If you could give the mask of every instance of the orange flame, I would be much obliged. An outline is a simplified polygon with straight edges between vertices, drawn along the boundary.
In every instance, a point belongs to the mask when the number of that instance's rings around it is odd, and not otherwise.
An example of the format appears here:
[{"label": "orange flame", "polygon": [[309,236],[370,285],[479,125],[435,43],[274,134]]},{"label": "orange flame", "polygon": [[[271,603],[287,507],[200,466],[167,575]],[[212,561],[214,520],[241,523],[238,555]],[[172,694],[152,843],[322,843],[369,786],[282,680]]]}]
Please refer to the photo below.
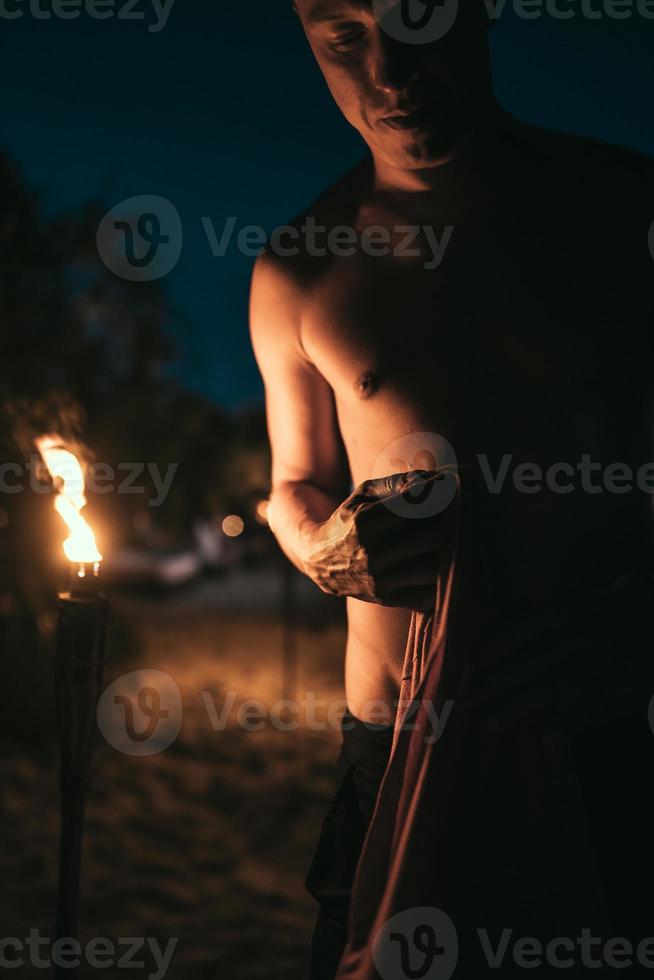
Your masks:
[{"label": "orange flame", "polygon": [[86,505],[84,473],[81,464],[75,455],[64,447],[58,437],[46,436],[36,440],[36,445],[53,480],[60,482],[55,503],[55,508],[66,524],[71,533],[62,546],[69,562],[90,564],[102,561],[102,555],[99,553],[93,531],[80,513]]}]

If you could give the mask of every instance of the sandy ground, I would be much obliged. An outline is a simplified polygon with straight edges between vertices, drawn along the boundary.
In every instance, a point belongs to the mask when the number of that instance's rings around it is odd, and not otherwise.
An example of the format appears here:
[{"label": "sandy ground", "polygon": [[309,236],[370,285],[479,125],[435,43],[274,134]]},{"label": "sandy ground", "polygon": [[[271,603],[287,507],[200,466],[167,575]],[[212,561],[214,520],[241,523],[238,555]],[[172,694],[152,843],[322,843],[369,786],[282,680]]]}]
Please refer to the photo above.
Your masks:
[{"label": "sandy ground", "polygon": [[[304,893],[303,881],[333,784],[338,735],[334,725],[320,732],[301,708],[298,731],[280,732],[268,719],[260,732],[244,731],[235,716],[244,699],[257,699],[268,709],[285,696],[305,698],[308,691],[332,705],[340,703],[344,629],[332,607],[310,606],[312,624],[297,627],[298,671],[294,681],[282,668],[283,633],[278,611],[251,610],[226,611],[215,587],[206,585],[178,599],[114,600],[115,621],[107,683],[133,670],[165,671],[179,688],[184,718],[178,739],[165,751],[151,756],[129,757],[99,737],[88,814],[83,880],[82,941],[97,937],[151,937],[165,947],[171,938],[179,939],[168,975],[176,980],[302,979],[314,915],[313,901]],[[1,853],[0,936],[25,938],[32,928],[51,935],[56,877],[58,794],[49,663],[31,663],[28,654],[8,671],[13,693],[4,716],[0,814],[4,846]],[[80,972],[80,976],[145,977],[157,974],[153,956],[140,954],[143,967]],[[233,702],[225,730],[217,731],[208,703],[218,711]],[[12,971],[14,976],[48,976],[47,971],[26,966]]]}]

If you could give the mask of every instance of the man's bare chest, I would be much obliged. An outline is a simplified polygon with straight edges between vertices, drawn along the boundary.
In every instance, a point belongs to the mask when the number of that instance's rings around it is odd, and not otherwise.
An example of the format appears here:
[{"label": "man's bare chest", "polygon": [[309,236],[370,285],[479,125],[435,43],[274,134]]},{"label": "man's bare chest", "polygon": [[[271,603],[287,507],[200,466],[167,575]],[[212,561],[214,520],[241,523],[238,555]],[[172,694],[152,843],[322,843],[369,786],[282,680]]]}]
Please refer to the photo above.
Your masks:
[{"label": "man's bare chest", "polygon": [[456,233],[439,269],[426,270],[420,262],[377,260],[335,262],[314,291],[303,318],[302,339],[307,354],[332,387],[341,415],[395,411],[447,427],[454,418],[463,424],[471,417],[492,411],[496,418],[541,414],[555,391],[563,416],[571,403],[598,400],[610,377],[619,387],[623,374],[616,378],[617,361],[634,355],[627,342],[624,311],[606,279],[535,242],[528,251],[518,242],[481,235],[456,240]]}]

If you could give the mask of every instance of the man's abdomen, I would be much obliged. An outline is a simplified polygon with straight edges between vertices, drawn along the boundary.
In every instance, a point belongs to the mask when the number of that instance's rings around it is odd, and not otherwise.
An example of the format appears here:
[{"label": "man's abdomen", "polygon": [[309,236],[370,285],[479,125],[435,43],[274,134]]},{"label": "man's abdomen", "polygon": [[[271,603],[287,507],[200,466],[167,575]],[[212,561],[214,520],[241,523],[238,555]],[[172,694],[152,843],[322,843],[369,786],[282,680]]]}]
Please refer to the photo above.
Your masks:
[{"label": "man's abdomen", "polygon": [[348,637],[346,659],[346,694],[349,710],[361,721],[380,724],[390,724],[395,719],[411,613],[407,610],[387,608],[351,599],[347,602],[348,620]]}]

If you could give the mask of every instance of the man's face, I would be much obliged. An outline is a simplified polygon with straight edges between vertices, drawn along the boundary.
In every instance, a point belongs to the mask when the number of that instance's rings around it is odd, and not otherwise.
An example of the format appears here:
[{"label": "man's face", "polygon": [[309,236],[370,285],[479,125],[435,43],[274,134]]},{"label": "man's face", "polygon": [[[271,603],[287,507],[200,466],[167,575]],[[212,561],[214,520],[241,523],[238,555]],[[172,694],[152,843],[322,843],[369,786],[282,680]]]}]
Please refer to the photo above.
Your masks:
[{"label": "man's face", "polygon": [[491,80],[485,22],[472,0],[458,0],[467,13],[461,12],[442,38],[414,44],[414,36],[396,28],[402,13],[422,11],[422,22],[429,22],[430,12],[444,24],[448,8],[457,10],[456,0],[438,0],[430,5],[411,0],[296,0],[296,5],[311,46],[333,96],[348,121],[358,130],[374,154],[393,166],[406,169],[425,168],[447,158],[465,135],[472,131],[492,98]]}]

